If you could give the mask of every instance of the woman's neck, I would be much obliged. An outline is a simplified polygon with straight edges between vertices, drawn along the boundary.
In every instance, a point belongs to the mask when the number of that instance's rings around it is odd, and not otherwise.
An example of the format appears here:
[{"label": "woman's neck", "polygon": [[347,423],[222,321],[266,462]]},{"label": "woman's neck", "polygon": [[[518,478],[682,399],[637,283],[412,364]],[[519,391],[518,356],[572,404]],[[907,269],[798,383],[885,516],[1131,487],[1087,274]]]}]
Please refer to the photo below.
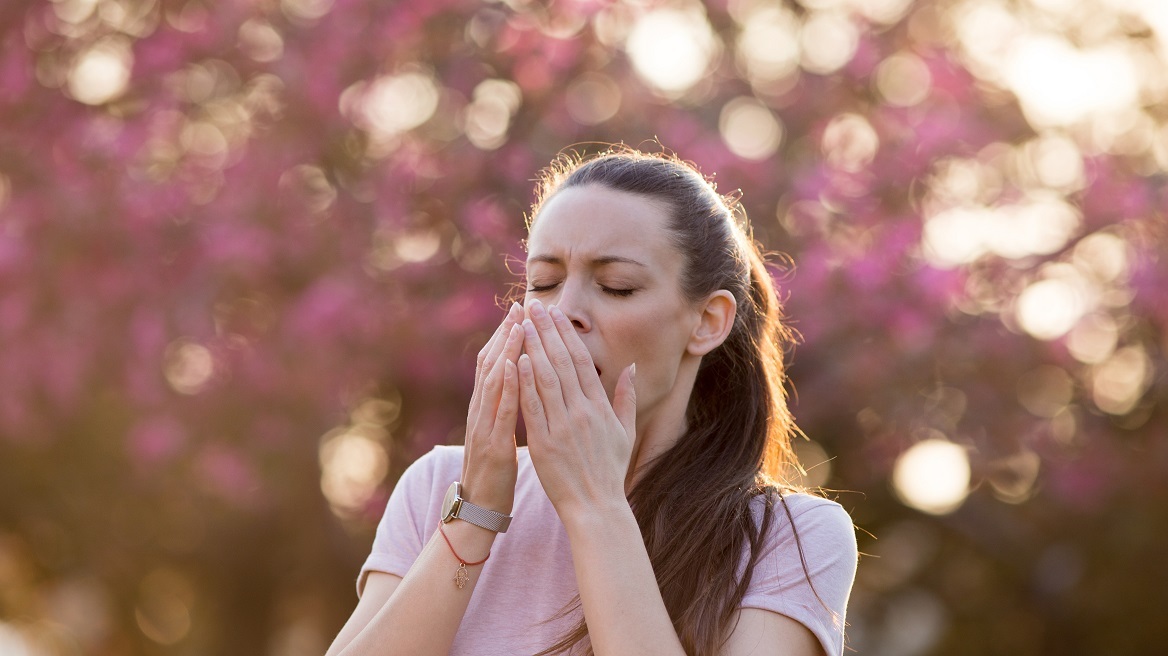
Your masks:
[{"label": "woman's neck", "polygon": [[687,427],[687,411],[701,357],[685,355],[679,368],[675,384],[668,394],[652,408],[642,414],[639,406],[636,426],[637,434],[625,487],[627,494],[647,470],[649,463],[672,447],[684,433]]}]

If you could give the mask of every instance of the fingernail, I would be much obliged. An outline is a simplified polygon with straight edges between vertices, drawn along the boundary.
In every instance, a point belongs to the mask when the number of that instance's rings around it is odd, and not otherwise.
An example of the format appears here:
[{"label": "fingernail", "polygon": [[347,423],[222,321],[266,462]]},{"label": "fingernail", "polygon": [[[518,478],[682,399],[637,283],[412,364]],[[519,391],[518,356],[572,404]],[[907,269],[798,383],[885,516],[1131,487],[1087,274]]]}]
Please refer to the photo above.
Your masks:
[{"label": "fingernail", "polygon": [[536,317],[541,317],[545,316],[546,312],[544,306],[537,300],[532,302],[530,310],[531,314]]},{"label": "fingernail", "polygon": [[630,383],[635,383],[636,367],[635,363],[631,364],[629,380],[630,378]]},{"label": "fingernail", "polygon": [[517,317],[522,315],[522,308],[518,302],[513,302],[513,303],[509,311],[509,316],[517,321]]},{"label": "fingernail", "polygon": [[523,322],[523,328],[526,334],[532,337],[536,336],[536,330],[533,323],[530,319],[525,319]]},{"label": "fingernail", "polygon": [[552,316],[554,320],[562,322],[566,320],[566,318],[562,311],[557,306],[553,305],[549,307],[549,312]]}]

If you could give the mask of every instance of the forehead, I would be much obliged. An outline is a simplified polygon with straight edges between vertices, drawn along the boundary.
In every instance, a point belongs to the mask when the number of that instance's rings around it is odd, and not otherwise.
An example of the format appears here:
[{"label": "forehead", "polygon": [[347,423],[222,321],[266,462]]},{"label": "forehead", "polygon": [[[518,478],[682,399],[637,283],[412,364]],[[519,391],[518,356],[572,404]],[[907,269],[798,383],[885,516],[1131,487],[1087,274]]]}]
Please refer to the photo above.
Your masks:
[{"label": "forehead", "polygon": [[669,213],[665,205],[646,196],[620,191],[597,185],[562,188],[544,203],[535,219],[528,241],[528,256],[553,255],[565,260],[572,256],[624,256],[642,261],[646,264],[664,264],[680,255],[673,246],[668,229]]}]

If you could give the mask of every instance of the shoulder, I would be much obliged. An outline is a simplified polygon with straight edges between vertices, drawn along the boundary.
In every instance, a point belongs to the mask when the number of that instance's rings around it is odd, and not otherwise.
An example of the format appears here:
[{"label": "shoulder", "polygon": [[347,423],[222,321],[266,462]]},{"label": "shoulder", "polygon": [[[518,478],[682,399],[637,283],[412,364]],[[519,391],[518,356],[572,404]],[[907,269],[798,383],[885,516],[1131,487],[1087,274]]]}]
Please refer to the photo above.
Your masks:
[{"label": "shoulder", "polygon": [[455,446],[437,445],[410,464],[401,475],[394,487],[394,494],[406,494],[413,495],[423,493],[427,494],[435,487],[458,479],[461,475],[463,456],[463,446]]},{"label": "shoulder", "polygon": [[781,495],[773,494],[768,498],[760,495],[753,500],[752,507],[756,521],[761,524],[764,514],[771,514],[767,539],[780,541],[791,540],[810,541],[819,546],[834,550],[850,546],[854,552],[856,544],[855,528],[850,515],[838,502],[827,498],[802,492],[794,493],[789,492]]},{"label": "shoulder", "polygon": [[839,503],[823,497],[804,493],[785,493],[755,499],[752,508],[761,528],[766,514],[771,515],[759,548],[753,555],[755,562],[742,607],[770,610],[794,619],[808,627],[818,637],[828,655],[841,654],[847,606],[856,572],[858,555],[855,528],[850,515]]}]

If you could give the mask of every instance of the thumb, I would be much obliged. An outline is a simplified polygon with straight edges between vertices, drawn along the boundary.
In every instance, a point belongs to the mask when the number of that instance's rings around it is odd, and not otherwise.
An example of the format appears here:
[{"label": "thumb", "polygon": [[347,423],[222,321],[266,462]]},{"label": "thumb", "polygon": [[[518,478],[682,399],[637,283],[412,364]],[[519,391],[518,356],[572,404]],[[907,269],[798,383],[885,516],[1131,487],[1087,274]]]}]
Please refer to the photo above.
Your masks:
[{"label": "thumb", "polygon": [[626,432],[630,440],[635,439],[636,431],[636,405],[635,376],[635,362],[623,371],[617,382],[614,394],[613,410]]}]

